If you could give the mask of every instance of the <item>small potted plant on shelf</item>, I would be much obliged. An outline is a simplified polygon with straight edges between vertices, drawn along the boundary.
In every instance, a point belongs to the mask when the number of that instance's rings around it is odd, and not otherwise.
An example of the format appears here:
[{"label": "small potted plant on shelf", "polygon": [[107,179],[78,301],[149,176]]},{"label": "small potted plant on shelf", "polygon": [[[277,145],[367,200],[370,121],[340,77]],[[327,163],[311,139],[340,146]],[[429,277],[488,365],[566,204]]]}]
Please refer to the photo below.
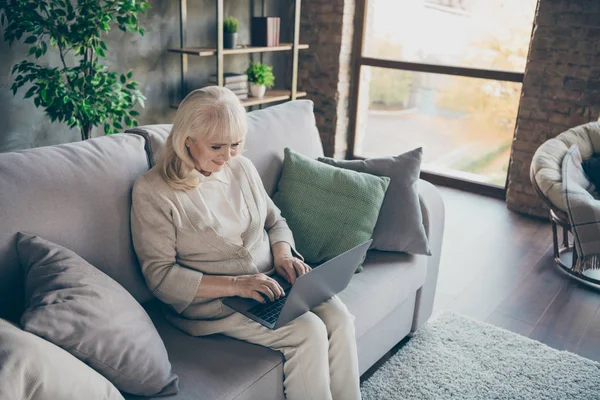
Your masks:
[{"label": "small potted plant on shelf", "polygon": [[273,67],[259,62],[251,62],[246,72],[250,86],[250,92],[253,97],[262,98],[264,95],[267,88],[273,88],[275,78],[272,71]]},{"label": "small potted plant on shelf", "polygon": [[226,17],[223,23],[224,37],[224,48],[233,49],[237,48],[237,40],[238,20],[233,17]]}]

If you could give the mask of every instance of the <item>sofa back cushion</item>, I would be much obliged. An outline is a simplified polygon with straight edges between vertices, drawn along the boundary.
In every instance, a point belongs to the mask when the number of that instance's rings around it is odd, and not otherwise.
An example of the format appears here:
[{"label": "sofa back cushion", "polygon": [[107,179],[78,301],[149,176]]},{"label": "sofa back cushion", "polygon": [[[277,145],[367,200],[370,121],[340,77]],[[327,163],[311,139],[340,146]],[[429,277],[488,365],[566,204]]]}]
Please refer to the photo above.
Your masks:
[{"label": "sofa back cushion", "polygon": [[132,187],[136,178],[148,168],[147,154],[144,150],[144,140],[140,136],[120,134],[91,139],[87,141],[0,154],[0,317],[17,321],[23,309],[23,279],[16,248],[16,234],[20,231],[42,236],[53,242],[70,249],[120,283],[141,303],[152,297],[145,284],[132,245],[129,220]]},{"label": "sofa back cushion", "polygon": [[248,135],[244,155],[250,159],[256,167],[270,196],[274,194],[283,167],[284,149],[288,147],[308,157],[315,159],[323,155],[323,150],[313,111],[313,102],[309,100],[296,100],[262,110],[252,112],[248,114]]},{"label": "sofa back cushion", "polygon": [[[313,111],[313,102],[309,100],[295,100],[261,110],[248,113],[248,132],[245,145],[244,155],[252,161],[260,174],[266,189],[271,196],[274,192],[282,169],[285,147],[289,147],[306,156],[316,158],[323,155],[323,150]],[[149,144],[148,148],[151,152],[150,157],[155,164],[160,155],[171,129],[172,125],[150,125],[126,131],[146,137]]]},{"label": "sofa back cushion", "polygon": [[[304,156],[286,147],[283,171],[278,184],[278,190],[273,197],[273,201],[280,209],[294,235],[297,250],[302,254],[308,264],[320,264],[371,239],[390,180],[390,178],[335,167]],[[357,272],[362,271],[362,266],[358,266]]]}]

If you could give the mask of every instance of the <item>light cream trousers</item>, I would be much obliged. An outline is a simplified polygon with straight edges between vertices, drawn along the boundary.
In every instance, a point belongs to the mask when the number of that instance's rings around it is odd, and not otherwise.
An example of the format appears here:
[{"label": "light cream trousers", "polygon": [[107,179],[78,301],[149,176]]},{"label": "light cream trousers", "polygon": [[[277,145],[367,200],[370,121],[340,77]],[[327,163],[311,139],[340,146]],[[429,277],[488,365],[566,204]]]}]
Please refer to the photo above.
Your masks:
[{"label": "light cream trousers", "polygon": [[246,323],[221,333],[222,334],[279,351],[284,355],[284,389],[287,400],[357,400],[361,398],[359,384],[358,362],[355,335],[354,318],[340,299],[336,296],[276,330],[271,330],[248,318]]}]

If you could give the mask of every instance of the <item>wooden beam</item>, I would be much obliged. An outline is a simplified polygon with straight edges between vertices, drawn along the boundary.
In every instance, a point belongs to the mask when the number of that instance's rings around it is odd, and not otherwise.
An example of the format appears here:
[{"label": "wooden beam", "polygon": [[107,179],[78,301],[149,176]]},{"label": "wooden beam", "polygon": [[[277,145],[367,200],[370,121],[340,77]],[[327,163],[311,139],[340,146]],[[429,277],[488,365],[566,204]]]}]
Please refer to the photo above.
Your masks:
[{"label": "wooden beam", "polygon": [[[179,4],[180,8],[180,45],[183,49],[186,45],[187,27],[187,0],[180,0]],[[186,77],[188,69],[188,55],[182,53],[180,56],[180,101],[184,98],[186,94]]]},{"label": "wooden beam", "polygon": [[458,76],[476,78],[506,81],[522,83],[523,79],[524,73],[499,70],[492,70],[440,65],[408,62],[385,59],[381,59],[366,57],[362,57],[360,63],[364,66],[368,66],[419,72],[441,74]]},{"label": "wooden beam", "polygon": [[[266,52],[289,51],[293,49],[293,43],[281,43],[280,46],[263,47],[259,46],[246,46],[233,49],[223,49],[223,55],[257,53]],[[218,53],[216,48],[195,48],[190,47],[186,48],[169,48],[168,51],[174,53],[183,53],[195,56],[214,56]],[[299,44],[297,49],[301,50],[310,48],[308,44]]]},{"label": "wooden beam", "polygon": [[294,29],[292,51],[293,55],[292,64],[292,71],[291,94],[291,100],[295,100],[297,97],[298,66],[299,54],[299,41],[301,6],[301,0],[295,0],[294,21]]},{"label": "wooden beam", "polygon": [[351,82],[349,108],[349,115],[348,134],[346,156],[347,159],[352,159],[354,156],[354,150],[356,139],[357,122],[360,94],[361,65],[360,61],[362,57],[367,16],[366,9],[366,2],[369,0],[356,0],[356,5],[354,23],[355,27],[353,41],[351,74]]},{"label": "wooden beam", "polygon": [[217,86],[224,86],[224,60],[223,47],[224,43],[223,30],[224,15],[223,4],[223,0],[217,0],[217,50]]}]

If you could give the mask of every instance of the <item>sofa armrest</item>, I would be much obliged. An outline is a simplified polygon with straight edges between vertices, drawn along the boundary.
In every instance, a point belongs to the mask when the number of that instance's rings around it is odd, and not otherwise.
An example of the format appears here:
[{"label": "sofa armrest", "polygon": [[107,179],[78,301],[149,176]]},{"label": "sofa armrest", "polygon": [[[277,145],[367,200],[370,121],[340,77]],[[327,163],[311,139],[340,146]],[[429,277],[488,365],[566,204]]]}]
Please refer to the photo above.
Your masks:
[{"label": "sofa armrest", "polygon": [[428,320],[432,313],[437,283],[445,221],[445,207],[440,193],[437,188],[430,183],[420,179],[418,183],[419,192],[419,196],[424,225],[432,255],[428,257],[427,268],[427,274],[425,282],[421,288],[417,291],[415,309],[411,331],[415,332]]}]

